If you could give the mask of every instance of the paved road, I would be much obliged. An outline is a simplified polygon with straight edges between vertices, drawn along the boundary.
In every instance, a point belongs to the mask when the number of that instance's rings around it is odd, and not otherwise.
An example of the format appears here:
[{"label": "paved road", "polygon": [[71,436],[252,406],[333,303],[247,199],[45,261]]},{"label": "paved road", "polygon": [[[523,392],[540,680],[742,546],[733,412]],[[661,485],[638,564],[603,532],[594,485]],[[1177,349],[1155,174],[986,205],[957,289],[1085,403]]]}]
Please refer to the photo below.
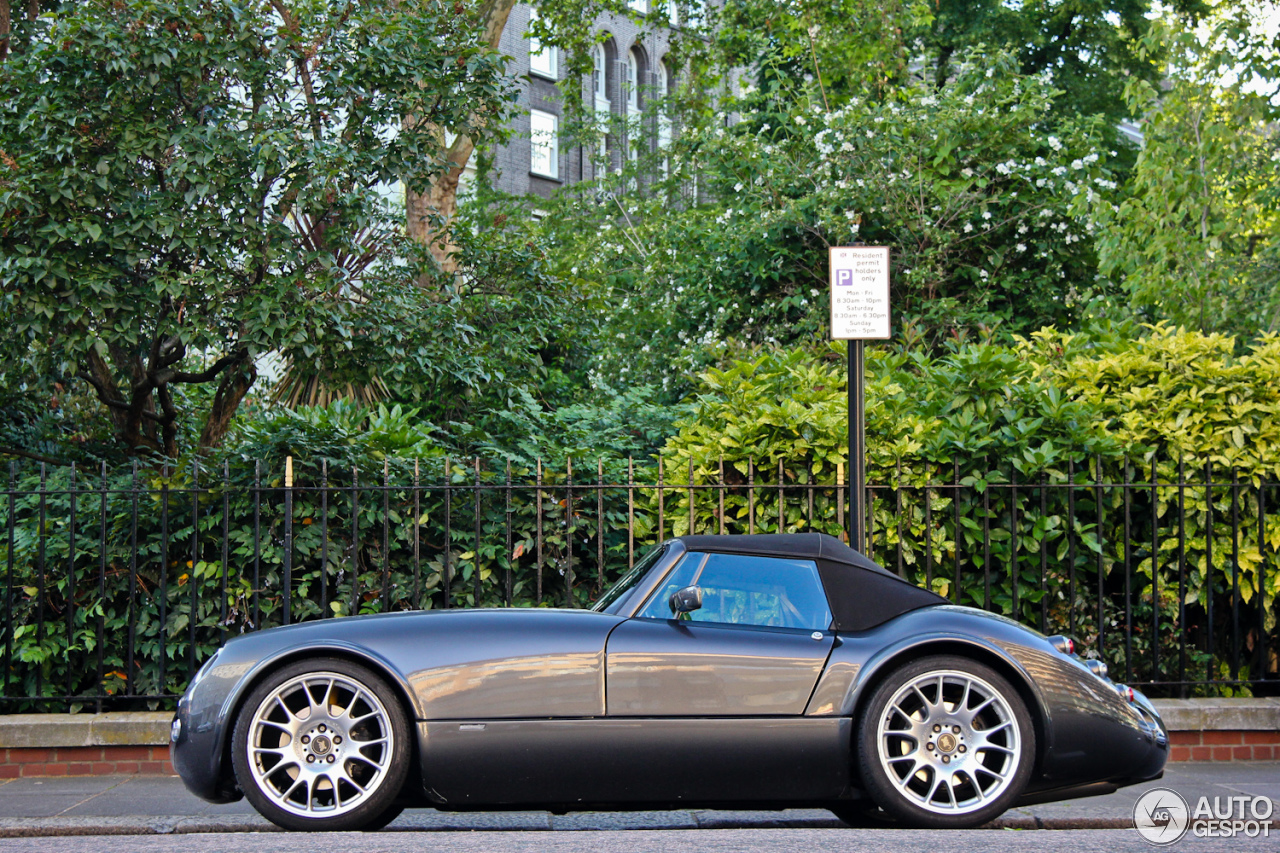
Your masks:
[{"label": "paved road", "polygon": [[[0,783],[0,852],[60,853],[106,851],[113,853],[216,853],[281,853],[322,849],[351,853],[427,851],[498,853],[681,853],[710,853],[868,851],[934,853],[1138,851],[1156,850],[1130,829],[1135,798],[1153,786],[1172,787],[1193,803],[1201,796],[1226,798],[1239,795],[1266,796],[1277,802],[1276,817],[1280,826],[1280,762],[1170,765],[1163,780],[1127,788],[1107,796],[1013,809],[1000,819],[1001,829],[935,833],[885,829],[849,829],[824,810],[607,812],[553,815],[544,811],[449,813],[426,809],[410,809],[382,833],[317,836],[280,833],[243,802],[215,807],[188,794],[176,777],[133,776],[21,779]],[[1186,839],[1166,849],[1196,851],[1280,850],[1280,834],[1268,839]]]},{"label": "paved road", "polygon": [[[127,849],[131,853],[314,853],[318,849],[358,853],[583,853],[748,853],[759,850],[771,853],[921,853],[1119,853],[1158,850],[1130,830],[1023,831],[989,830],[938,832],[836,829],[738,829],[710,830],[563,832],[383,832],[375,834],[342,833],[320,837],[288,834],[222,834],[132,837],[122,849],[120,837],[94,836],[0,840],[0,853],[87,853]],[[1163,849],[1218,853],[1277,850],[1277,840],[1202,840],[1189,838]]]}]

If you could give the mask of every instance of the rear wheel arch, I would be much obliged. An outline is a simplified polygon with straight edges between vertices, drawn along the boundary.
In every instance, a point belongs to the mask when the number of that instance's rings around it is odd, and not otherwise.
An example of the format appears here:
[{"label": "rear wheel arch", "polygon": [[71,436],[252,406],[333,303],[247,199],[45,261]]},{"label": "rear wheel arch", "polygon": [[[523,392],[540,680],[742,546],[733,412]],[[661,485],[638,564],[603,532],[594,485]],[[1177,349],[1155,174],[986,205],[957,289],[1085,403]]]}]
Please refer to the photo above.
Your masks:
[{"label": "rear wheel arch", "polygon": [[[1033,779],[1038,774],[1050,745],[1048,731],[1048,714],[1037,692],[1032,686],[1026,673],[1006,657],[982,644],[958,639],[940,639],[925,642],[903,649],[878,662],[869,677],[857,685],[857,697],[852,710],[852,719],[857,723],[876,689],[888,676],[903,666],[917,659],[937,655],[954,655],[968,658],[986,665],[1004,677],[1015,689],[1031,717],[1036,746],[1032,774]],[[858,741],[854,731],[854,745]]]},{"label": "rear wheel arch", "polygon": [[[390,685],[412,729],[420,718],[416,706],[401,677],[377,658],[348,647],[321,645],[287,650],[259,665],[258,670],[241,685],[225,721],[221,734],[219,774],[220,781],[231,789],[237,787],[232,756],[233,740],[232,736],[236,723],[248,699],[263,681],[284,667],[296,662],[310,658],[337,658],[362,666],[372,671]],[[406,781],[405,790],[421,788],[419,752],[415,742],[409,777]]]}]

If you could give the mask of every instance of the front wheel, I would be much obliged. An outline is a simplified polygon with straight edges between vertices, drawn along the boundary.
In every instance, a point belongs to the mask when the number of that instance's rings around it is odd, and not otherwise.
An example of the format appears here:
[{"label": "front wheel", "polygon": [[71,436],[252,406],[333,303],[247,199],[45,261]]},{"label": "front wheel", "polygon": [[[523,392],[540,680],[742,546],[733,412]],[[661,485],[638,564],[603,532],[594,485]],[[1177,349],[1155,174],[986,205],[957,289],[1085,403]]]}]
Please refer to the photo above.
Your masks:
[{"label": "front wheel", "polygon": [[910,662],[890,674],[874,691],[861,717],[858,744],[859,765],[866,790],[886,814],[906,825],[924,828],[953,828],[979,826],[1002,814],[1025,789],[1034,764],[1035,736],[1029,713],[1014,688],[1002,676],[983,664],[958,656],[934,656]]},{"label": "front wheel", "polygon": [[234,729],[232,755],[237,781],[256,810],[282,828],[309,831],[345,831],[378,828],[399,814],[395,803],[409,771],[411,751],[409,723],[396,695],[384,680],[367,668],[343,659],[326,658],[294,662],[269,675],[252,693],[243,706]]}]

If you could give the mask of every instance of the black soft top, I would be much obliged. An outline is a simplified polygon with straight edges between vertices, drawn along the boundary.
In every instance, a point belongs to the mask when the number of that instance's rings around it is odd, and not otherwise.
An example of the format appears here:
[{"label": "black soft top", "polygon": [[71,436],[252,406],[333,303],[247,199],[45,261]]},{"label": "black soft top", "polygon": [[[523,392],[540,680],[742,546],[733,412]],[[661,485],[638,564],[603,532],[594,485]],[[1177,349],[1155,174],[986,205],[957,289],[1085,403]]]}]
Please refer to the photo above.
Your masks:
[{"label": "black soft top", "polygon": [[906,612],[928,606],[947,603],[946,599],[901,579],[834,537],[818,533],[796,534],[712,535],[691,535],[678,538],[688,550],[813,560],[817,565],[834,619],[833,627],[839,631],[854,632],[867,630]]}]

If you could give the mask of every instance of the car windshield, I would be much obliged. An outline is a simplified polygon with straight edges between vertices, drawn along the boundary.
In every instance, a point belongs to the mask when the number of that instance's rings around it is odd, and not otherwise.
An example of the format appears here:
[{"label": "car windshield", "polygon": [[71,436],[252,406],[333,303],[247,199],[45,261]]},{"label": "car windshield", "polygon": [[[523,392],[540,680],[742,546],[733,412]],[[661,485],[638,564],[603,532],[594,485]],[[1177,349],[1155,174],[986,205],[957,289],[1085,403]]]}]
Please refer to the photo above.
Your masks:
[{"label": "car windshield", "polygon": [[616,614],[629,599],[637,583],[660,558],[664,550],[663,546],[659,545],[652,549],[625,574],[608,590],[604,593],[591,609],[597,612]]}]

